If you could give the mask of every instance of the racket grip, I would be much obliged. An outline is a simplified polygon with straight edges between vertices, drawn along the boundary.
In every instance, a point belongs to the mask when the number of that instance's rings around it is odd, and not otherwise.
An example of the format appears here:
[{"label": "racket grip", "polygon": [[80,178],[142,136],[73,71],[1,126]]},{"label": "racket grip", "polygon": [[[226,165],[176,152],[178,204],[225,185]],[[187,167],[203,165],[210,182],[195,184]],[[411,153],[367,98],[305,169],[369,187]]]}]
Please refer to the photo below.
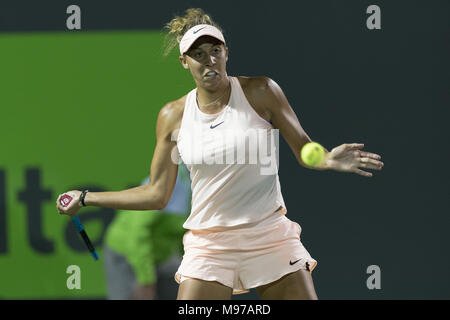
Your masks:
[{"label": "racket grip", "polygon": [[82,238],[89,250],[94,260],[98,260],[99,258],[99,256],[91,242],[79,218],[76,215],[72,217],[72,218]]}]

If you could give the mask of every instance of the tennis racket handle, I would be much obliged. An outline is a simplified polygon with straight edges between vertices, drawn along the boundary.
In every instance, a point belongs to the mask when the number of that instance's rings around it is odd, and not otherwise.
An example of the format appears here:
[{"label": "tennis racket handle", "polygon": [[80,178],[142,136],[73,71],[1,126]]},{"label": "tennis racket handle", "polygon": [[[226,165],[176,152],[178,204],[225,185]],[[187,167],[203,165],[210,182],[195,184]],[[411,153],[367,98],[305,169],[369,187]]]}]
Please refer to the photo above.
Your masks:
[{"label": "tennis racket handle", "polygon": [[91,242],[78,216],[73,216],[72,219],[74,222],[82,238],[90,252],[95,261],[99,259],[99,256]]},{"label": "tennis racket handle", "polygon": [[66,194],[63,194],[60,198],[60,203],[63,207],[67,207],[69,205],[73,198],[70,196]]},{"label": "tennis racket handle", "polygon": [[[77,229],[95,261],[98,260],[99,256],[91,242],[79,218],[76,215],[72,217],[72,219],[75,224]],[[64,207],[68,206],[73,199],[72,197],[66,194],[65,194],[61,196],[60,200],[60,204]]]}]

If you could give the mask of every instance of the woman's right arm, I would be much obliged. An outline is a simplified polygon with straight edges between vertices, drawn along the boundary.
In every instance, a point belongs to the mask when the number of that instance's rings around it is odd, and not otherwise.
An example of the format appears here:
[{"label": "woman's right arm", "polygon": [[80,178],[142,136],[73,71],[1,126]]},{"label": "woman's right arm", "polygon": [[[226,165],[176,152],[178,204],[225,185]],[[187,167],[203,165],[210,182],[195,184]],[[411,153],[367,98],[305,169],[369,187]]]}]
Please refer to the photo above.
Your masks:
[{"label": "woman's right arm", "polygon": [[[84,203],[88,206],[94,206],[117,209],[118,210],[159,210],[164,208],[167,204],[173,191],[176,181],[178,169],[178,164],[173,162],[171,156],[172,151],[176,146],[176,141],[172,141],[172,132],[176,129],[179,124],[180,116],[180,105],[176,102],[172,102],[163,107],[159,113],[156,128],[156,137],[157,141],[150,168],[151,178],[148,184],[126,190],[113,192],[88,192],[85,197]],[[60,196],[57,201],[58,211],[63,214],[74,215],[80,208],[78,204],[81,191],[74,190],[66,193],[72,196],[73,200],[67,207],[62,207],[59,202]]]}]

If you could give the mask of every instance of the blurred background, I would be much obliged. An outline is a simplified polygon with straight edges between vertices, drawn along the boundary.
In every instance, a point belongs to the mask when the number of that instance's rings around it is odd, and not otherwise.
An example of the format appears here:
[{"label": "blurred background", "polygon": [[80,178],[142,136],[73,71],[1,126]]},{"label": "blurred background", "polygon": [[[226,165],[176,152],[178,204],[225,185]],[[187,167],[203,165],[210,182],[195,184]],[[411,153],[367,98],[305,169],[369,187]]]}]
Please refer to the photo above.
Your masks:
[{"label": "blurred background", "polygon": [[[23,1],[1,0],[0,8],[0,299],[108,299],[103,247],[108,227],[119,213],[114,210],[90,207],[81,210],[79,216],[100,255],[100,261],[93,261],[70,219],[57,214],[55,202],[59,194],[69,190],[116,191],[138,185],[148,174],[155,144],[155,125],[159,110],[169,101],[177,99],[195,87],[192,77],[178,62],[176,48],[168,58],[163,58],[164,24],[191,7],[202,7],[223,28],[229,49],[228,74],[232,76],[269,76],[280,85],[308,135],[329,150],[343,143],[365,143],[364,149],[381,155],[385,166],[371,178],[345,173],[308,170],[299,166],[285,141],[281,139],[279,174],[288,217],[302,225],[302,243],[319,263],[312,276],[320,299],[450,299],[449,173],[448,122],[450,101],[450,2],[446,0],[370,1],[362,0],[282,1],[162,1]],[[175,298],[177,287],[170,272],[160,276],[157,298]],[[68,290],[67,283],[69,265],[78,265],[81,271],[81,289]],[[371,4],[380,7],[381,29],[369,30],[366,23],[371,15],[365,11]],[[69,5],[76,5],[81,9],[80,29],[68,30]],[[368,266],[379,266],[381,289],[368,289]],[[258,299],[253,290],[233,299]]]}]

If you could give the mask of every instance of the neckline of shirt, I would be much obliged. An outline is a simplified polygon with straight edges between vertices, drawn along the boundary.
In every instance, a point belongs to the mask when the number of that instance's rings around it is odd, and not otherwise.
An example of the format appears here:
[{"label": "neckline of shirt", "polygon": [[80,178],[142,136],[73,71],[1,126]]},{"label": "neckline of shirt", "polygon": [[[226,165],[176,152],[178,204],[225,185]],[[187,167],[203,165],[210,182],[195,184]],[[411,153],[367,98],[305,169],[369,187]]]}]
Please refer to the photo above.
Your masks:
[{"label": "neckline of shirt", "polygon": [[211,114],[203,113],[205,112],[201,111],[198,105],[196,97],[197,89],[198,88],[195,89],[194,96],[194,104],[196,109],[203,118],[214,119],[221,115],[222,114],[228,109],[230,108],[230,104],[232,100],[233,92],[234,91],[233,88],[232,77],[228,77],[228,78],[230,82],[231,91],[230,92],[230,96],[228,101],[226,105],[222,110],[217,113]]}]

